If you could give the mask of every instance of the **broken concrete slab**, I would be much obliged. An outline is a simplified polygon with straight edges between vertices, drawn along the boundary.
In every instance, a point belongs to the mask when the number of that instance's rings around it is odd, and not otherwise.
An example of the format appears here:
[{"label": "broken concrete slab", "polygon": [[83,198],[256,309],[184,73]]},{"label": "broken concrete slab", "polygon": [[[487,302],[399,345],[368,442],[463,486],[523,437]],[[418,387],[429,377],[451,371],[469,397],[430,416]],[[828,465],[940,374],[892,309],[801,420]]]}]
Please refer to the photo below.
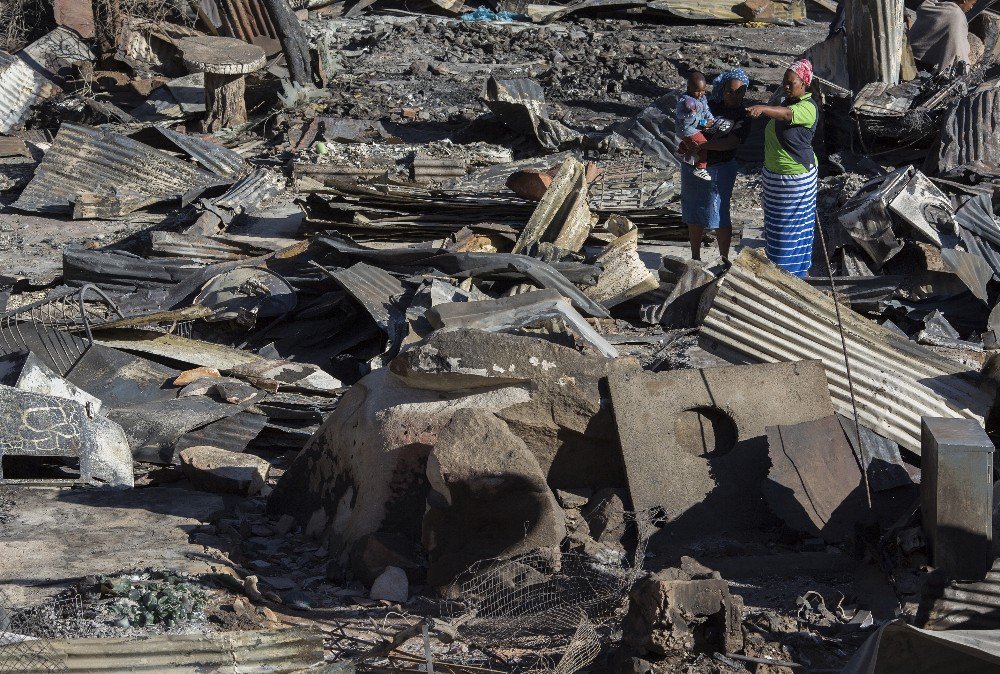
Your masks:
[{"label": "broken concrete slab", "polygon": [[761,491],[768,469],[766,427],[777,424],[794,424],[832,416],[833,410],[822,365],[818,360],[783,364],[710,368],[653,373],[636,369],[611,373],[608,379],[633,510],[662,509],[667,522],[664,531],[676,536],[696,534],[702,536],[709,531],[740,530],[760,524],[765,513]]},{"label": "broken concrete slab", "polygon": [[[843,350],[833,302],[829,296],[777,268],[759,251],[744,249],[717,285],[702,327],[699,340],[702,347],[732,362],[784,362],[818,358],[823,362],[831,396],[839,413],[854,418],[845,374]],[[869,320],[843,306],[840,310],[853,376],[854,392],[861,424],[919,454],[921,416],[983,419],[993,405],[994,389],[980,375]]]},{"label": "broken concrete slab", "polygon": [[[0,409],[5,422],[0,428],[0,459],[15,457],[58,457],[79,460],[79,477],[68,481],[88,484],[105,483],[114,486],[133,486],[132,457],[125,432],[120,426],[73,399],[38,393],[0,385]],[[0,465],[0,482],[11,483],[26,481],[4,473]]]},{"label": "broken concrete slab", "polygon": [[767,427],[768,449],[771,466],[763,492],[772,511],[793,529],[834,543],[843,541],[854,535],[855,523],[863,521],[868,512],[861,470],[837,416],[792,425]]},{"label": "broken concrete slab", "polygon": [[210,446],[196,446],[181,450],[179,455],[183,472],[197,489],[217,493],[230,493],[251,496],[258,494],[264,486],[271,466],[268,462],[254,455],[238,453]]},{"label": "broken concrete slab", "polygon": [[639,579],[629,594],[629,608],[623,622],[623,640],[638,651],[662,655],[697,652],[709,653],[716,652],[730,653],[742,651],[743,646],[742,621],[743,603],[740,597],[730,593],[727,581],[721,578],[695,578],[678,568],[670,568]]},{"label": "broken concrete slab", "polygon": [[457,411],[441,432],[427,460],[427,476],[430,486],[427,498],[428,508],[423,521],[423,544],[429,559],[427,583],[436,587],[448,584],[474,564],[484,559],[505,558],[534,549],[557,548],[566,535],[565,517],[546,481],[546,476],[534,455],[504,421],[491,412],[467,408]]},{"label": "broken concrete slab", "polygon": [[25,391],[73,400],[81,404],[94,415],[100,413],[103,404],[101,400],[58,375],[31,351],[25,353],[20,353],[0,359],[0,379],[3,383]]},{"label": "broken concrete slab", "polygon": [[[70,27],[61,26],[39,38],[16,54],[40,75],[47,79],[61,84],[73,76],[81,64],[90,65],[96,58],[82,35]],[[84,7],[86,3],[71,2],[74,6]],[[63,6],[71,3],[64,2]]]},{"label": "broken concrete slab", "polygon": [[0,580],[6,593],[16,599],[60,590],[51,580],[67,578],[68,568],[72,578],[113,573],[129,568],[161,568],[198,573],[211,572],[211,562],[204,557],[202,546],[189,543],[190,532],[225,506],[221,496],[177,488],[157,487],[132,490],[69,490],[4,487],[18,505],[11,519],[0,528],[0,546],[4,551],[4,562],[0,567]]}]

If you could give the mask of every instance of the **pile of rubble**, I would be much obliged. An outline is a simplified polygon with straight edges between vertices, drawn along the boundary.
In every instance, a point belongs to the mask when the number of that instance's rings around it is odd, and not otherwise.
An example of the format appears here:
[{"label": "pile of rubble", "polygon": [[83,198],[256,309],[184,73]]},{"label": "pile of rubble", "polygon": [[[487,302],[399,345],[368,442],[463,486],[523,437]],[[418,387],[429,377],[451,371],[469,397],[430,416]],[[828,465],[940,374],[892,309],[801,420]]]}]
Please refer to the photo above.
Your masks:
[{"label": "pile of rubble", "polygon": [[[0,671],[76,671],[97,655],[125,663],[148,657],[163,671],[232,665],[279,671],[561,672],[903,671],[915,662],[998,662],[993,561],[993,452],[1000,349],[1000,230],[994,206],[1000,15],[979,14],[982,60],[960,77],[899,79],[898,51],[856,59],[860,30],[827,38],[801,2],[690,3],[666,0],[467,6],[443,0],[403,8],[372,2],[205,1],[197,3],[54,3],[35,24],[8,31],[0,58],[0,286],[0,539],[10,555],[0,570]],[[768,262],[759,244],[760,127],[738,152],[747,169],[733,202],[742,251],[731,263],[691,261],[680,213],[677,141],[671,116],[682,71],[751,69],[750,96],[766,97],[788,61],[812,45],[825,121],[817,146],[825,167],[812,276],[798,280]],[[869,35],[895,34],[874,16]]]}]

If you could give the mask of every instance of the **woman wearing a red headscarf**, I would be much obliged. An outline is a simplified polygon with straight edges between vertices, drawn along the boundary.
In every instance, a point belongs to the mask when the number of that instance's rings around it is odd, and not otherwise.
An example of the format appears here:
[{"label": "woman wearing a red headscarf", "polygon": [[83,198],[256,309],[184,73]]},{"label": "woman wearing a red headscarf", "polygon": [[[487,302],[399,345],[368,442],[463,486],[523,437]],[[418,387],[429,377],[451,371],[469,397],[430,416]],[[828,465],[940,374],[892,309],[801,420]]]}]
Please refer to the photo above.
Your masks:
[{"label": "woman wearing a red headscarf", "polygon": [[766,255],[776,264],[796,276],[805,277],[811,265],[818,180],[817,160],[812,144],[819,117],[818,105],[807,90],[813,78],[812,63],[803,59],[792,64],[784,75],[783,86],[784,98],[779,106],[758,105],[747,108],[748,115],[755,118],[762,116],[770,118],[765,130],[765,161],[763,173],[764,196],[763,201],[765,220],[764,234]]}]

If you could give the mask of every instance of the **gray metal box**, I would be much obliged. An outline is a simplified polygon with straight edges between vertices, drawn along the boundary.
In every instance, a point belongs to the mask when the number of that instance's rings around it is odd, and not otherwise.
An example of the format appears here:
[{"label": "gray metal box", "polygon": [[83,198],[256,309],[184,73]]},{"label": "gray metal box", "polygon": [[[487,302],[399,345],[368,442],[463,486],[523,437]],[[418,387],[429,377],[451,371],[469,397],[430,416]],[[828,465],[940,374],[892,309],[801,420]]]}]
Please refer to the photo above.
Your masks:
[{"label": "gray metal box", "polygon": [[930,543],[934,565],[956,580],[982,580],[992,566],[993,444],[981,425],[974,420],[965,419],[922,417],[921,496],[923,526]]}]

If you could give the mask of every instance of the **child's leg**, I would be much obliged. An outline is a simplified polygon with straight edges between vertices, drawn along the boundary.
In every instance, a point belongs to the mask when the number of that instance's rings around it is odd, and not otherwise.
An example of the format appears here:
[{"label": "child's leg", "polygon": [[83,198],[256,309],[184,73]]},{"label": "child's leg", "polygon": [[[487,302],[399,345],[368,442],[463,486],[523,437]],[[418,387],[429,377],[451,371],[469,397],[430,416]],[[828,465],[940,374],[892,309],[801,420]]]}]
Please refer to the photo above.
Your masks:
[{"label": "child's leg", "polygon": [[704,149],[699,149],[697,155],[697,161],[695,165],[695,169],[703,169],[707,168],[708,162],[707,164],[708,150]]},{"label": "child's leg", "polygon": [[703,169],[707,167],[707,150],[702,147],[707,141],[707,139],[700,131],[694,134],[685,138],[689,143],[697,148],[696,152],[697,160],[695,164],[696,169]]}]

